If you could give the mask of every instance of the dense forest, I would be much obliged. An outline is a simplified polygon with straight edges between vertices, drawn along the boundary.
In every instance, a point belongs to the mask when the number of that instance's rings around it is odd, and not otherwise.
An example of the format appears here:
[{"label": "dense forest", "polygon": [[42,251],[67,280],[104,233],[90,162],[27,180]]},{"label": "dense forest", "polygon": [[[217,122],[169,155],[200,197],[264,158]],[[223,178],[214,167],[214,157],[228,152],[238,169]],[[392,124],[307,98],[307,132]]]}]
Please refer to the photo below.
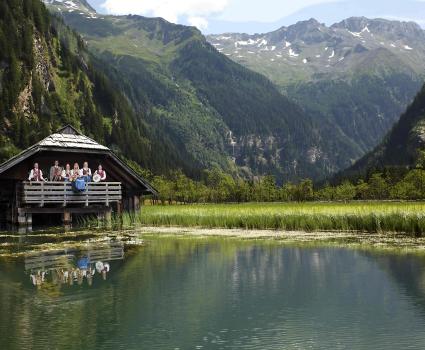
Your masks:
[{"label": "dense forest", "polygon": [[217,168],[204,171],[200,181],[193,180],[184,175],[182,171],[178,170],[172,172],[167,176],[155,176],[133,164],[134,169],[144,176],[150,179],[159,192],[159,198],[152,198],[153,203],[166,204],[179,203],[183,204],[190,203],[262,202],[309,201],[340,201],[363,200],[419,200],[425,198],[425,151],[421,151],[420,155],[414,167],[387,167],[379,171],[372,169],[363,177],[359,177],[355,180],[341,180],[339,184],[332,185],[328,183],[319,185],[315,184],[311,179],[304,179],[296,183],[292,182],[287,182],[280,186],[276,182],[275,176],[268,175],[249,182],[240,178],[236,178],[224,173]]},{"label": "dense forest", "polygon": [[380,170],[386,168],[412,167],[418,163],[423,154],[422,152],[425,148],[425,87],[424,85],[413,101],[397,122],[379,145],[371,152],[358,161],[356,164],[339,174],[336,178],[337,182],[345,178],[354,178],[362,176],[374,169]]},{"label": "dense forest", "polygon": [[[335,172],[346,160],[355,157],[344,152],[349,147],[340,147],[346,141],[335,137],[327,137],[332,130],[332,126],[327,123],[325,131],[324,123],[302,109],[299,105],[291,101],[267,78],[234,62],[214,48],[196,28],[170,23],[160,18],[150,18],[139,16],[109,16],[93,13],[69,12],[66,7],[57,8],[56,3],[48,8],[63,17],[65,22],[81,34],[93,54],[107,64],[100,67],[121,90],[125,92],[135,110],[148,108],[147,121],[157,131],[158,137],[170,140],[180,152],[185,152],[196,169],[208,169],[218,167],[227,173],[248,179],[269,174],[274,175],[279,183],[304,177],[322,178]],[[186,167],[182,165],[183,173],[188,174]]]},{"label": "dense forest", "polygon": [[175,153],[165,138],[159,139],[155,132],[144,120],[144,109],[135,112],[126,98],[97,67],[102,65],[86,48],[82,39],[65,25],[61,19],[51,15],[44,5],[38,0],[6,0],[0,2],[0,162],[35,143],[66,124],[71,124],[98,141],[107,145],[119,154],[159,173],[174,166],[186,164],[175,157]]}]

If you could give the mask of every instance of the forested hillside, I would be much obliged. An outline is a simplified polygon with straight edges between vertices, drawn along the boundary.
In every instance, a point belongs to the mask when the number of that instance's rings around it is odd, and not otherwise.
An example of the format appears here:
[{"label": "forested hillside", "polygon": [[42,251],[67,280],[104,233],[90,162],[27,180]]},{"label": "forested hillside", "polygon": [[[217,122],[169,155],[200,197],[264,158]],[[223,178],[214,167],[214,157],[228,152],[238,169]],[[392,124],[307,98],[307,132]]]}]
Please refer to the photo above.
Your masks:
[{"label": "forested hillside", "polygon": [[[200,178],[202,170],[217,168],[231,175],[250,179],[273,174],[278,182],[307,178],[322,179],[348,165],[375,142],[376,136],[388,127],[389,119],[379,114],[376,105],[396,113],[401,104],[398,97],[407,98],[415,90],[404,74],[393,74],[390,81],[377,74],[374,82],[359,75],[346,87],[347,82],[332,80],[297,86],[297,96],[306,95],[301,107],[284,96],[268,79],[232,61],[209,44],[196,28],[172,24],[162,19],[136,16],[104,16],[97,14],[86,1],[65,2],[54,0],[46,1],[57,17],[49,14],[39,0],[8,0],[1,3],[0,52],[1,106],[0,155],[4,159],[33,143],[66,123],[74,124],[95,139],[108,145],[123,156],[156,174],[167,174],[178,168],[192,178]],[[360,36],[347,25],[332,29],[342,35]],[[367,66],[381,72],[395,65],[382,66],[376,59]],[[395,85],[398,92],[385,92],[375,89],[376,85]],[[377,114],[377,123],[368,123],[367,115]],[[85,41],[65,25],[62,20],[79,32]],[[362,101],[366,99],[375,107],[369,110]],[[302,39],[306,41],[312,30],[306,30]],[[344,112],[347,108],[363,117]],[[314,99],[309,97],[313,92],[321,91]],[[354,96],[350,92],[352,87],[359,91]]]},{"label": "forested hillside", "polygon": [[346,141],[339,148],[345,157],[340,167],[349,166],[351,162],[375,147],[398,119],[422,85],[425,75],[425,33],[416,23],[354,17],[335,24],[329,27],[313,19],[305,21],[267,33],[250,35],[237,33],[229,33],[208,36],[208,40],[222,53],[235,61],[267,76],[280,87],[283,92],[300,105],[320,123],[331,124],[333,128],[323,131],[324,135],[330,135]]},{"label": "forested hillside", "polygon": [[357,162],[354,166],[343,172],[341,176],[361,174],[374,169],[382,169],[386,167],[404,167],[415,166],[419,163],[423,164],[423,150],[425,150],[425,85],[417,96],[379,146],[374,150]]},{"label": "forested hillside", "polygon": [[106,16],[90,11],[75,10],[66,4],[53,0],[48,0],[50,10],[64,17],[65,22],[81,34],[91,50],[101,61],[109,63],[99,67],[123,90],[136,110],[148,108],[146,119],[153,125],[159,137],[167,137],[178,146],[179,151],[185,151],[205,168],[218,167],[229,173],[251,178],[267,174],[274,174],[280,183],[285,179],[297,179],[305,177],[321,178],[338,170],[347,160],[355,157],[355,153],[346,153],[347,140],[339,134],[332,138],[328,137],[334,126],[327,121],[319,121],[283,95],[278,90],[268,79],[237,64],[215,50],[196,28],[172,24],[162,19],[136,16]]},{"label": "forested hillside", "polygon": [[0,160],[4,160],[68,123],[80,128],[83,132],[99,141],[108,145],[123,156],[157,172],[161,172],[171,167],[182,167],[189,173],[197,164],[184,152],[175,153],[175,144],[168,143],[166,137],[159,138],[155,131],[146,121],[145,109],[141,108],[135,112],[127,100],[102,72],[94,67],[102,65],[87,51],[81,38],[64,25],[61,19],[53,17],[39,0],[5,0],[0,3]]}]

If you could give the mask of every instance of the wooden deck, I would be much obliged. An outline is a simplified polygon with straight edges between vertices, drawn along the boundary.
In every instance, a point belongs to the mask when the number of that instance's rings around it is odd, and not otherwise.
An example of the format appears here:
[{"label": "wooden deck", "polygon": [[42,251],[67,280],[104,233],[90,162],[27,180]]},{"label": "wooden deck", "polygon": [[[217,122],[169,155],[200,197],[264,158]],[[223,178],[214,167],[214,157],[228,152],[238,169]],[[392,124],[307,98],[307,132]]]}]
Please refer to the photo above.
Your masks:
[{"label": "wooden deck", "polygon": [[73,204],[81,204],[87,207],[96,204],[100,204],[108,206],[112,203],[116,203],[122,200],[122,190],[120,182],[102,182],[96,183],[92,182],[86,183],[86,191],[77,193],[73,191],[71,183],[67,182],[49,182],[23,182],[18,192],[21,205],[36,205],[40,207],[47,205],[59,205],[63,207]]}]

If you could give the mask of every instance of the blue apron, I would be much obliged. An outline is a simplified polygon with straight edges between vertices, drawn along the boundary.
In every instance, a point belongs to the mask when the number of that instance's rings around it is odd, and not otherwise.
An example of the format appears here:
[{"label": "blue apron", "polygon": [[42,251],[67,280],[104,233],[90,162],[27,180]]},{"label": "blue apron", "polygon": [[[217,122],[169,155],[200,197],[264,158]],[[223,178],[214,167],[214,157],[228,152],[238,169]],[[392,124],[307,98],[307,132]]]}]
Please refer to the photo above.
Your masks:
[{"label": "blue apron", "polygon": [[76,179],[73,183],[73,188],[74,192],[84,192],[86,189],[86,181],[85,183],[84,179]]}]

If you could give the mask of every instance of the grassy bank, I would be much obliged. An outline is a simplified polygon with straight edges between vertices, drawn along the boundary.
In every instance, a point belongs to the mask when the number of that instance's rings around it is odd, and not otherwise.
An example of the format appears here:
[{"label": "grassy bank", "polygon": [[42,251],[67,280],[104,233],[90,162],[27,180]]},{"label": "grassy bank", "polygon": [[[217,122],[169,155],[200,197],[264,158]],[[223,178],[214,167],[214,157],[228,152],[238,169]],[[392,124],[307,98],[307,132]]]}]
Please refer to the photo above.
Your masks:
[{"label": "grassy bank", "polygon": [[375,233],[386,232],[400,232],[420,236],[425,233],[425,203],[411,202],[402,203],[396,202],[355,202],[351,203],[250,203],[246,204],[196,205],[148,206],[144,206],[140,215],[135,218],[124,217],[124,224],[134,221],[136,224],[154,226],[169,226],[219,228],[268,229],[275,229],[292,231],[297,230],[308,231],[355,231]]}]

